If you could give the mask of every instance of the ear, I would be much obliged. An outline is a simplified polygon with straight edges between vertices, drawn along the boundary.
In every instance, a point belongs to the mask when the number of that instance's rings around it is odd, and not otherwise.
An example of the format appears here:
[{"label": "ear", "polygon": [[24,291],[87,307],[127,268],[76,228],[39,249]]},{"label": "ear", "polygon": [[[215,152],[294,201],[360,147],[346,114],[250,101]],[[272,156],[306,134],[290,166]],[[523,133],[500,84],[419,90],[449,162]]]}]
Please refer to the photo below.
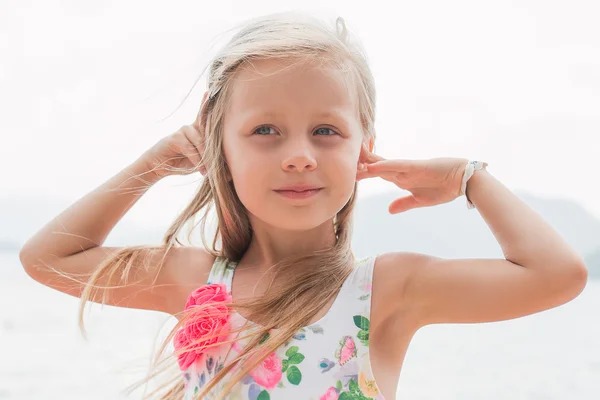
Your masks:
[{"label": "ear", "polygon": [[363,163],[365,163],[369,161],[367,157],[368,156],[364,149],[365,144],[369,150],[370,154],[371,153],[373,152],[374,144],[374,140],[370,139],[368,143],[364,142],[361,143],[361,149],[357,165],[358,169],[361,169]]}]

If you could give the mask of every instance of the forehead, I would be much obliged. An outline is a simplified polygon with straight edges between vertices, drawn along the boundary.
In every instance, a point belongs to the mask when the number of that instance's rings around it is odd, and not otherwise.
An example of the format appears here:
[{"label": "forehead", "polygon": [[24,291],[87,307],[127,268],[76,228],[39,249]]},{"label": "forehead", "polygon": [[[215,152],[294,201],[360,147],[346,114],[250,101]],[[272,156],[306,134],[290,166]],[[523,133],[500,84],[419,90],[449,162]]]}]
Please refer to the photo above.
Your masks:
[{"label": "forehead", "polygon": [[354,85],[349,72],[341,70],[330,64],[307,61],[299,61],[280,59],[260,59],[242,64],[234,74],[229,105],[231,110],[239,112],[250,110],[267,109],[271,111],[285,107],[292,111],[314,110],[319,112],[336,111],[355,117],[358,115],[357,98]]}]

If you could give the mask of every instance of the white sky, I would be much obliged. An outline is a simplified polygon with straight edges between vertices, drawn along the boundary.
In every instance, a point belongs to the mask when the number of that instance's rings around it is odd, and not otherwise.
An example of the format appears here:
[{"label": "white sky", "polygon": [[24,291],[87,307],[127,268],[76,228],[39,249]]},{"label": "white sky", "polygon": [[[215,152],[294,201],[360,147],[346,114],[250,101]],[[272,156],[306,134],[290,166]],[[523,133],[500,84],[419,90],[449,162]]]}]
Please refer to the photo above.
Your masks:
[{"label": "white sky", "polygon": [[[388,1],[187,1],[4,1],[0,5],[0,155],[2,162],[0,191],[11,194],[29,192],[75,199],[96,187],[136,158],[159,139],[194,119],[205,82],[203,78],[183,106],[168,118],[188,92],[207,59],[211,39],[242,19],[272,12],[299,8],[345,18],[351,30],[361,39],[369,55],[378,90],[377,152],[387,158],[425,158],[455,156],[488,161],[490,172],[511,189],[525,189],[537,195],[571,197],[600,218],[599,160],[600,106],[600,3],[593,1],[413,1],[400,4]],[[131,211],[139,218],[171,219],[192,193],[197,176],[169,178],[158,185]],[[396,189],[387,182],[370,180],[361,183],[361,195]]]}]

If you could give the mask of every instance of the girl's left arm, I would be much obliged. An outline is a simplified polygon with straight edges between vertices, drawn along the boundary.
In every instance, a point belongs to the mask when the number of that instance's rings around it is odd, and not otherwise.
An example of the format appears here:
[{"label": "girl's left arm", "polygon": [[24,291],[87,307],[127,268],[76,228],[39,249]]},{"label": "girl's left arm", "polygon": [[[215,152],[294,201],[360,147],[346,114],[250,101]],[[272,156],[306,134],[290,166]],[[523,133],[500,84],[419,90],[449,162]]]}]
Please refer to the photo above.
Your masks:
[{"label": "girl's left arm", "polygon": [[[394,317],[393,313],[410,313],[418,327],[430,324],[491,322],[516,318],[549,309],[565,303],[577,297],[585,288],[587,280],[587,269],[581,256],[542,218],[487,171],[483,169],[476,172],[468,182],[467,195],[489,227],[502,248],[505,259],[447,259],[416,253],[399,252],[380,255],[378,261],[384,279],[380,279],[382,292],[393,296],[393,301],[386,304],[388,316]],[[398,288],[398,282],[403,282],[402,288]]]}]

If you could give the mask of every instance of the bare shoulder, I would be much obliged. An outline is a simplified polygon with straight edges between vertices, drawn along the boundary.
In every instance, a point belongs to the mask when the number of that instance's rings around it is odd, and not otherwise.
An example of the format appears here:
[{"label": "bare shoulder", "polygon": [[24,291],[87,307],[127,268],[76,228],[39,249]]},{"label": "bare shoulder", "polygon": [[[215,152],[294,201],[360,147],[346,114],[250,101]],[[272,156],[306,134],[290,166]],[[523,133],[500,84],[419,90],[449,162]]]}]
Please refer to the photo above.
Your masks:
[{"label": "bare shoulder", "polygon": [[410,252],[389,252],[378,255],[375,261],[373,275],[373,294],[372,307],[373,319],[377,320],[384,324],[391,318],[397,319],[399,315],[403,316],[405,324],[409,323],[409,319],[411,318],[414,311],[406,295],[408,283],[413,270],[428,261],[429,256],[422,254]]},{"label": "bare shoulder", "polygon": [[380,367],[387,375],[394,376],[388,386],[391,394],[397,384],[397,377],[400,373],[407,348],[413,337],[420,327],[420,320],[417,313],[417,308],[413,307],[407,295],[407,289],[412,271],[420,265],[423,261],[419,254],[407,252],[380,253],[375,261],[373,274],[371,308],[371,330],[369,338],[372,351],[372,356],[375,361],[375,374]]},{"label": "bare shoulder", "polygon": [[175,315],[183,310],[189,294],[194,290],[207,282],[215,257],[203,248],[187,246],[174,249],[173,254],[165,260],[165,280],[171,284],[171,289],[165,293],[167,300],[166,304],[168,308],[164,310],[170,314]]}]

